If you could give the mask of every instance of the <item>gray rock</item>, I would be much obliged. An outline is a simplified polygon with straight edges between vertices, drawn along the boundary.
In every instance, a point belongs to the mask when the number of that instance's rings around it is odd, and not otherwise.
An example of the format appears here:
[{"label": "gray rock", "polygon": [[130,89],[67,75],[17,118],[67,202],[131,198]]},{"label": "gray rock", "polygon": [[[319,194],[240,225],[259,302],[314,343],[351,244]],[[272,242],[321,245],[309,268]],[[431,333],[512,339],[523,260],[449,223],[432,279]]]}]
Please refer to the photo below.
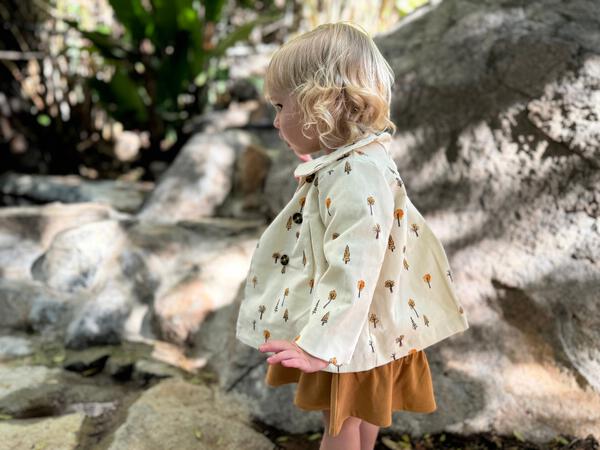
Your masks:
[{"label": "gray rock", "polygon": [[16,357],[20,357],[29,355],[32,353],[32,349],[29,340],[24,338],[12,336],[0,336],[0,361]]},{"label": "gray rock", "polygon": [[233,395],[225,394],[220,390],[201,385],[193,385],[177,379],[169,379],[161,382],[147,391],[129,408],[126,421],[115,432],[108,450],[162,450],[168,441],[170,447],[183,450],[190,449],[203,449],[210,450],[218,448],[229,449],[246,448],[257,449],[273,449],[274,445],[264,436],[251,428],[251,417],[247,406]]},{"label": "gray rock", "polygon": [[56,175],[42,175],[20,174],[8,172],[0,175],[0,193],[13,198],[17,201],[26,204],[33,202],[37,204],[54,202],[71,203],[81,203],[90,202],[108,205],[116,210],[131,213],[137,212],[143,202],[145,197],[153,188],[154,184],[150,182],[136,182],[121,180],[89,180],[77,175],[60,176]]},{"label": "gray rock", "polygon": [[80,413],[75,413],[53,418],[20,420],[18,421],[0,421],[0,436],[2,436],[2,448],[6,450],[15,450],[45,448],[60,450],[73,450],[80,448],[78,437],[83,427],[85,415]]},{"label": "gray rock", "polygon": [[250,134],[240,131],[229,130],[219,133],[201,133],[193,135],[180,152],[177,158],[169,168],[161,177],[156,187],[137,216],[143,220],[164,223],[173,223],[183,220],[191,220],[214,215],[215,209],[224,202],[231,189],[236,158],[253,140]]}]

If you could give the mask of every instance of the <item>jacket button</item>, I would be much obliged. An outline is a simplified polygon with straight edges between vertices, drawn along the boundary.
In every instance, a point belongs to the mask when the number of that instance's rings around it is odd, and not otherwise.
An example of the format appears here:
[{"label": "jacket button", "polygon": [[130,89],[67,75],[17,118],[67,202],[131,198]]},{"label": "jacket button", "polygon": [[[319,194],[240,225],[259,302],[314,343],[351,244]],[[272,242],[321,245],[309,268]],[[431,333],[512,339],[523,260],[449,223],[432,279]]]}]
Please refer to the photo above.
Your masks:
[{"label": "jacket button", "polygon": [[308,175],[305,180],[307,181],[305,182],[311,183],[314,179],[315,175],[313,174],[315,173]]},{"label": "jacket button", "polygon": [[301,224],[303,219],[302,216],[302,214],[298,212],[297,211],[294,215],[293,213],[293,221],[297,224]]},{"label": "jacket button", "polygon": [[280,260],[281,264],[285,266],[286,265],[287,265],[289,261],[289,257],[285,254],[283,255],[281,255]]}]

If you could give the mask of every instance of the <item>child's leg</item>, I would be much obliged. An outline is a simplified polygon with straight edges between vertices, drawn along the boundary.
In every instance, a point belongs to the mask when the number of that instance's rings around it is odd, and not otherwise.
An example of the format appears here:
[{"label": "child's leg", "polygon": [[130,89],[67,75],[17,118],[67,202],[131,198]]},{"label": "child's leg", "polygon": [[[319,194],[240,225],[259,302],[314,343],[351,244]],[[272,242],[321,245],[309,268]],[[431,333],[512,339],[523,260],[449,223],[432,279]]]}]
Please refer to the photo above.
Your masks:
[{"label": "child's leg", "polygon": [[380,427],[372,424],[362,419],[359,427],[360,437],[360,450],[373,450],[375,445],[376,439],[378,435]]},{"label": "child's leg", "polygon": [[324,430],[323,437],[321,441],[320,450],[360,450],[360,435],[359,430],[361,419],[354,417],[349,417],[344,420],[340,432],[335,436],[330,436],[328,432],[329,426],[330,410],[323,410]]}]

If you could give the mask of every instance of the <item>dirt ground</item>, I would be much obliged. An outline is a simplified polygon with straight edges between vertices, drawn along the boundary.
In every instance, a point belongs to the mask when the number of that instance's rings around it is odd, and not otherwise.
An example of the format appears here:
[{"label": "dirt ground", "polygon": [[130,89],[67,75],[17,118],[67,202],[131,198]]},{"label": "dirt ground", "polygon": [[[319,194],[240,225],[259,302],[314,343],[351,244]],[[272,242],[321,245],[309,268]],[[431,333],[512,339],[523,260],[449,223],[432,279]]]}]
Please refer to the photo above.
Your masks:
[{"label": "dirt ground", "polygon": [[[582,438],[560,434],[550,441],[543,444],[537,444],[525,441],[518,433],[506,436],[489,433],[483,433],[464,436],[451,433],[443,433],[413,437],[406,434],[400,435],[384,431],[380,431],[374,450],[422,450],[429,449],[442,450],[446,449],[459,450],[483,450],[490,449],[523,450],[553,450],[558,449],[581,450],[599,450],[600,446],[596,438],[592,435]],[[256,420],[253,424],[254,428],[266,436],[277,446],[276,450],[319,450],[322,435],[320,432],[305,434],[289,434]]]}]

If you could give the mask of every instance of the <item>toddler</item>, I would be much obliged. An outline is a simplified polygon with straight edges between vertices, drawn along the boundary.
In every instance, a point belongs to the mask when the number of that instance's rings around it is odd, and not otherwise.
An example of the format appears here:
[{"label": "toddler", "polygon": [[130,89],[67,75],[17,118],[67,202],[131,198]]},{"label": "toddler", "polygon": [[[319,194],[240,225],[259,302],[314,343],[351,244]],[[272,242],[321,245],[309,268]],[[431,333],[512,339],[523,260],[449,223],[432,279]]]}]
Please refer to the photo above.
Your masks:
[{"label": "toddler", "polygon": [[[294,404],[302,410],[322,410],[325,431],[320,449],[373,449],[380,426],[391,426],[392,411],[433,412],[436,406],[425,348],[468,328],[467,318],[456,295],[452,275],[444,249],[409,198],[389,149],[396,127],[390,120],[391,87],[395,79],[392,70],[364,29],[346,21],[319,26],[285,43],[272,57],[265,76],[264,93],[276,110],[274,125],[289,148],[302,160],[293,173],[299,182],[293,197],[261,235],[253,255],[236,325],[236,337],[245,344],[270,354],[265,381],[270,387],[297,382]],[[324,154],[312,160],[311,155],[321,150]]]}]

